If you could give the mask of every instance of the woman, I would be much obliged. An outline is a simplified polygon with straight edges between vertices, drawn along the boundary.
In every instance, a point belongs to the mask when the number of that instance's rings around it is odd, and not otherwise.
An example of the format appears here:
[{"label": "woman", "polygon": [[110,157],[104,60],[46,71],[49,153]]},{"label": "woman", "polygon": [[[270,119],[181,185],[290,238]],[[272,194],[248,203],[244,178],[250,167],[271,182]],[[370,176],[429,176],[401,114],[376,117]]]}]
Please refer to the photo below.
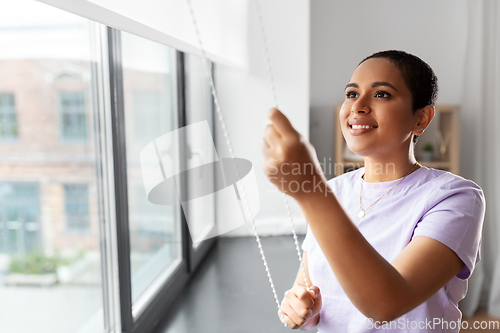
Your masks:
[{"label": "woman", "polygon": [[[419,58],[401,51],[384,51],[369,56],[358,65],[346,87],[346,97],[339,114],[343,134],[350,150],[364,157],[365,167],[327,181],[319,166],[313,169],[306,165],[320,166],[314,150],[300,135],[280,111],[273,109],[268,113],[272,123],[266,127],[262,148],[265,158],[265,171],[271,181],[282,191],[295,198],[301,207],[309,224],[308,231],[302,247],[307,278],[313,287],[308,292],[300,269],[292,288],[286,292],[281,307],[285,325],[291,328],[311,329],[317,326],[320,332],[459,332],[461,316],[457,304],[465,296],[468,278],[479,258],[479,247],[485,204],[483,192],[475,183],[450,173],[421,166],[414,160],[413,145],[434,117],[434,106],[437,94],[437,80],[431,68]],[[311,172],[289,172],[294,169]]]}]

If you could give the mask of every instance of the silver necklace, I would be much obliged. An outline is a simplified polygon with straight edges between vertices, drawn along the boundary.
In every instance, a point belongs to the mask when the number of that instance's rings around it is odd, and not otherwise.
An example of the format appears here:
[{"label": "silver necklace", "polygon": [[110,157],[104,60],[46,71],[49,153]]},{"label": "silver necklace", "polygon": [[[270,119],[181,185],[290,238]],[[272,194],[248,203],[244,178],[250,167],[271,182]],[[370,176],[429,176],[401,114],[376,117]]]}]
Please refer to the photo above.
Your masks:
[{"label": "silver necklace", "polygon": [[364,209],[362,207],[362,196],[364,177],[364,173],[361,180],[360,193],[360,208],[357,215],[357,219],[355,223],[356,226],[360,221],[366,214],[367,211],[380,200],[405,179],[410,173],[414,171],[419,164],[417,162],[408,173],[385,193],[369,206],[368,208]]}]

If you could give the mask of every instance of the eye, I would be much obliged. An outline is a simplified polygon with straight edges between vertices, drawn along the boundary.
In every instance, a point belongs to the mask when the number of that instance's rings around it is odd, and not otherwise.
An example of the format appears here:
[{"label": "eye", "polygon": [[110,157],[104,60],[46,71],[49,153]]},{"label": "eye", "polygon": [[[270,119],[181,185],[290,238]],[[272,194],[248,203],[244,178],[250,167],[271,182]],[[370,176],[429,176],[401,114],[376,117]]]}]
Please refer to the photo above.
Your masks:
[{"label": "eye", "polygon": [[378,91],[375,93],[375,97],[380,98],[388,98],[392,96],[388,93],[389,92],[384,91]]},{"label": "eye", "polygon": [[357,93],[353,91],[348,91],[346,94],[346,98],[350,99],[355,98],[357,97]]}]

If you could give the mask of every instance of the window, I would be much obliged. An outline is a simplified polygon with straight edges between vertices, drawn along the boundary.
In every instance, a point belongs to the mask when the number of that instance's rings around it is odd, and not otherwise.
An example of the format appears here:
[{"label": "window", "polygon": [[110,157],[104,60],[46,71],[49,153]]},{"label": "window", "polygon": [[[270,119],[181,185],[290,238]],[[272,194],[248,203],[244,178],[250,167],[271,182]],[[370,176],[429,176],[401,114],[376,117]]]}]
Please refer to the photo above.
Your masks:
[{"label": "window", "polygon": [[151,133],[160,134],[162,124],[156,120],[157,114],[161,114],[162,100],[162,91],[150,91],[146,90],[144,91],[136,91],[132,92],[132,97],[133,101],[132,104],[134,119],[134,139],[140,142],[148,143],[148,139],[151,140]]},{"label": "window", "polygon": [[[69,332],[103,332],[106,328],[106,296],[101,261],[101,218],[99,203],[103,200],[99,190],[105,185],[99,175],[102,157],[97,139],[96,144],[68,145],[65,141],[78,141],[95,137],[101,138],[104,132],[93,135],[98,122],[93,115],[97,115],[96,74],[100,72],[100,64],[91,52],[100,52],[99,45],[94,45],[91,31],[99,26],[87,20],[36,1],[18,1],[0,2],[0,133],[1,168],[0,191],[0,266],[1,332],[31,333],[36,332],[64,333]],[[71,68],[78,74],[72,77],[60,77]],[[17,139],[19,129],[23,130],[14,146],[3,139]]]},{"label": "window", "polygon": [[[178,128],[176,55],[175,49],[126,33],[121,33],[122,49],[123,83],[126,147],[129,227],[130,233],[130,249],[132,314],[136,319],[155,296],[163,283],[167,280],[182,261],[181,211],[178,199],[174,200],[174,205],[158,205],[150,202],[145,189],[141,165],[141,152],[149,143]],[[177,169],[180,159],[176,141],[161,152],[164,169]],[[176,198],[176,193],[172,190],[164,192],[164,195]]]},{"label": "window", "polygon": [[2,93],[0,96],[0,140],[10,140],[17,139],[18,135],[18,130],[17,117],[15,103],[14,94],[8,93]]},{"label": "window", "polygon": [[85,184],[65,184],[64,187],[65,209],[66,219],[66,231],[71,232],[89,232],[89,214],[88,191],[88,186]]},{"label": "window", "polygon": [[63,140],[68,141],[82,141],[86,139],[87,135],[87,130],[85,110],[85,96],[84,92],[60,92],[59,95],[61,111],[61,128]]},{"label": "window", "polygon": [[40,240],[39,201],[39,188],[37,184],[29,183],[0,183],[0,253],[5,253],[13,255],[26,253],[35,250],[41,246]]},{"label": "window", "polygon": [[[192,178],[162,192],[168,203],[159,205],[150,202],[144,183],[140,155],[145,146],[166,134],[194,122],[207,120],[213,133],[211,99],[205,78],[200,71],[200,58],[190,61],[184,74],[183,54],[170,47],[104,26],[36,1],[17,0],[0,4],[0,103],[0,149],[3,163],[0,184],[0,300],[9,306],[2,308],[1,331],[21,333],[35,332],[113,332],[140,333],[150,331],[177,297],[213,241],[192,246],[184,214],[179,200],[198,179]],[[184,166],[200,162],[205,141],[196,135],[185,139],[192,149],[192,157],[183,156],[185,141],[158,143],[157,157],[161,156],[162,169],[174,175]],[[213,219],[213,202],[207,201],[200,206],[194,206],[198,223]],[[30,297],[23,297],[27,287],[19,284],[33,284],[38,288],[30,288]],[[208,187],[213,185],[213,179],[202,177]],[[23,133],[18,142],[19,128]],[[35,265],[25,265],[30,259]],[[14,146],[8,140],[17,140]]]}]

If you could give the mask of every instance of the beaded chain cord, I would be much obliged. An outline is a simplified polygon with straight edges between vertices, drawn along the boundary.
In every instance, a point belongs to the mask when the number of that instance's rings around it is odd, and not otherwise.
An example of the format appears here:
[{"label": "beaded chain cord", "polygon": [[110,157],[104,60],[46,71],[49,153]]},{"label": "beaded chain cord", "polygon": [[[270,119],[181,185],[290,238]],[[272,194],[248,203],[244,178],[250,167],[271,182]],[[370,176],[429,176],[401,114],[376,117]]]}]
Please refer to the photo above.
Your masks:
[{"label": "beaded chain cord", "polygon": [[[186,0],[189,8],[190,14],[204,61],[215,106],[218,117],[228,149],[238,177],[240,174],[232,146],[221,109],[212,73],[211,63],[208,58],[201,36],[197,20],[192,5],[191,0]],[[257,232],[256,225],[251,213],[250,207],[243,184],[242,182],[241,187],[241,194],[246,212],[251,223],[255,237],[267,275],[277,306],[280,317],[284,323],[283,315],[281,311],[280,304],[274,284],[263,249],[260,238]],[[268,73],[274,101],[275,107],[278,108],[278,104],[275,84],[271,64],[262,14],[259,2],[259,0],[254,0],[256,6],[261,35],[262,42],[266,59]],[[308,292],[310,288],[307,280],[300,250],[292,216],[288,202],[287,195],[283,192],[283,197],[288,216],[301,269]]]}]

